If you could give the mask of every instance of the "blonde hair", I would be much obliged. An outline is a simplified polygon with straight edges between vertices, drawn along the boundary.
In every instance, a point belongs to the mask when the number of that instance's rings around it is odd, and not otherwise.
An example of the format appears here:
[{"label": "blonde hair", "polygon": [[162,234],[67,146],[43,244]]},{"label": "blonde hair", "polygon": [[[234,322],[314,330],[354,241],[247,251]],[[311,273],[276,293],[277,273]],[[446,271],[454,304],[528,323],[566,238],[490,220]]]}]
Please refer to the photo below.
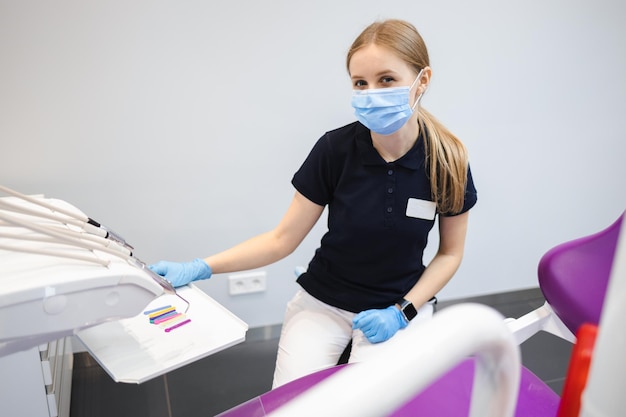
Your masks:
[{"label": "blonde hair", "polygon": [[[461,141],[433,116],[419,105],[418,116],[418,123],[425,139],[426,163],[431,184],[432,198],[436,203],[439,213],[459,213],[463,208],[468,169],[468,155],[465,147]],[[391,19],[369,25],[355,40],[348,51],[346,63],[349,72],[349,64],[354,53],[364,47],[373,43],[379,46],[385,47],[392,51],[418,73],[425,67],[430,66],[428,53],[425,43],[415,27],[406,21]]]}]

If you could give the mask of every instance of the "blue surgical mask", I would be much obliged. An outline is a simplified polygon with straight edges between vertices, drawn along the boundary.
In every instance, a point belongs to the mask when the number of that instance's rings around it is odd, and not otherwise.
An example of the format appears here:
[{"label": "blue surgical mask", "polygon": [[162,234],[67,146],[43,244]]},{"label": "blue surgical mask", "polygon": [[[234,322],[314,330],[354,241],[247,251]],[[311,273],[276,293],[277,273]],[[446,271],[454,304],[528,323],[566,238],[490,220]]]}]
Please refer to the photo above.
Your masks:
[{"label": "blue surgical mask", "polygon": [[355,115],[359,121],[373,132],[383,135],[389,135],[397,131],[409,120],[418,104],[420,96],[411,107],[410,104],[410,92],[420,78],[423,70],[422,69],[411,86],[407,86],[361,90],[354,90],[352,96],[352,105],[355,110]]}]

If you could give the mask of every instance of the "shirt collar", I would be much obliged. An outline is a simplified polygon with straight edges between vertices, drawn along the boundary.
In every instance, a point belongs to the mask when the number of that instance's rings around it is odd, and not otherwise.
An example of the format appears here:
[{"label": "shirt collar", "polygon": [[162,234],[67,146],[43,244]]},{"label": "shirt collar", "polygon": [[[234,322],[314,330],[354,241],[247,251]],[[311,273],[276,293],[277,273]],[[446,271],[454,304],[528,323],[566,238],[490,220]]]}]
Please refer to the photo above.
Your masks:
[{"label": "shirt collar", "polygon": [[[388,165],[373,146],[370,130],[358,122],[356,133],[356,143],[364,165]],[[414,145],[407,153],[397,160],[392,163],[412,170],[416,170],[424,164],[425,159],[424,140],[421,130],[418,139]]]}]

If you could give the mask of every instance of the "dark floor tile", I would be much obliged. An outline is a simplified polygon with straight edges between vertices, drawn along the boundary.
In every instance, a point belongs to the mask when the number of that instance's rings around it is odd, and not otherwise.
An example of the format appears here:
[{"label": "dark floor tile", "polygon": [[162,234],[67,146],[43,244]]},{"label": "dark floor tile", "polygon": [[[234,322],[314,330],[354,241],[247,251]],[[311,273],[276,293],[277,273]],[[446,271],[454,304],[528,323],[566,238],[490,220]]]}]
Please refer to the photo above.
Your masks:
[{"label": "dark floor tile", "polygon": [[539,332],[521,344],[522,363],[542,380],[552,386],[557,386],[558,390],[553,388],[560,396],[562,390],[563,380],[566,374],[574,344],[551,334],[544,332]]},{"label": "dark floor tile", "polygon": [[545,300],[539,288],[532,288],[530,289],[522,290],[511,292],[495,294],[491,294],[462,299],[443,301],[438,302],[438,310],[453,305],[463,303],[475,303],[487,305],[493,308],[507,318],[518,318],[527,313],[539,307],[544,304]]},{"label": "dark floor tile", "polygon": [[565,380],[564,376],[563,378],[559,378],[554,380],[546,381],[544,381],[552,390],[560,396],[562,395]]},{"label": "dark floor tile", "polygon": [[131,416],[154,417],[169,417],[167,397],[163,378],[156,378],[139,385],[115,383],[109,376],[91,357],[88,353],[82,352],[74,355],[74,364],[72,384],[70,413],[71,417],[107,417],[114,416],[118,417]]},{"label": "dark floor tile", "polygon": [[172,411],[172,417],[203,417],[212,416],[235,406],[270,390],[272,382],[278,339],[273,339],[256,341],[248,341],[220,352],[175,371],[171,372],[167,375]]}]

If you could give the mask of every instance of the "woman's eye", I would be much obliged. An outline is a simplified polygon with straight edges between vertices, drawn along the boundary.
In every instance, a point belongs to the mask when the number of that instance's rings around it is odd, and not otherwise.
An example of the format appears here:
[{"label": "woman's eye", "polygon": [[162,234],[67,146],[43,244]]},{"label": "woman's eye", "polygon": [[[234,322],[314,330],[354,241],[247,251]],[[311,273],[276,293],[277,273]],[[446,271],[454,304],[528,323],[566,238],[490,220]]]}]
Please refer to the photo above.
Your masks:
[{"label": "woman's eye", "polygon": [[389,84],[394,82],[395,81],[394,78],[390,77],[384,77],[382,78],[381,79],[381,83],[384,84]]},{"label": "woman's eye", "polygon": [[358,80],[354,82],[354,86],[357,87],[363,87],[367,85],[367,83],[363,80]]}]

